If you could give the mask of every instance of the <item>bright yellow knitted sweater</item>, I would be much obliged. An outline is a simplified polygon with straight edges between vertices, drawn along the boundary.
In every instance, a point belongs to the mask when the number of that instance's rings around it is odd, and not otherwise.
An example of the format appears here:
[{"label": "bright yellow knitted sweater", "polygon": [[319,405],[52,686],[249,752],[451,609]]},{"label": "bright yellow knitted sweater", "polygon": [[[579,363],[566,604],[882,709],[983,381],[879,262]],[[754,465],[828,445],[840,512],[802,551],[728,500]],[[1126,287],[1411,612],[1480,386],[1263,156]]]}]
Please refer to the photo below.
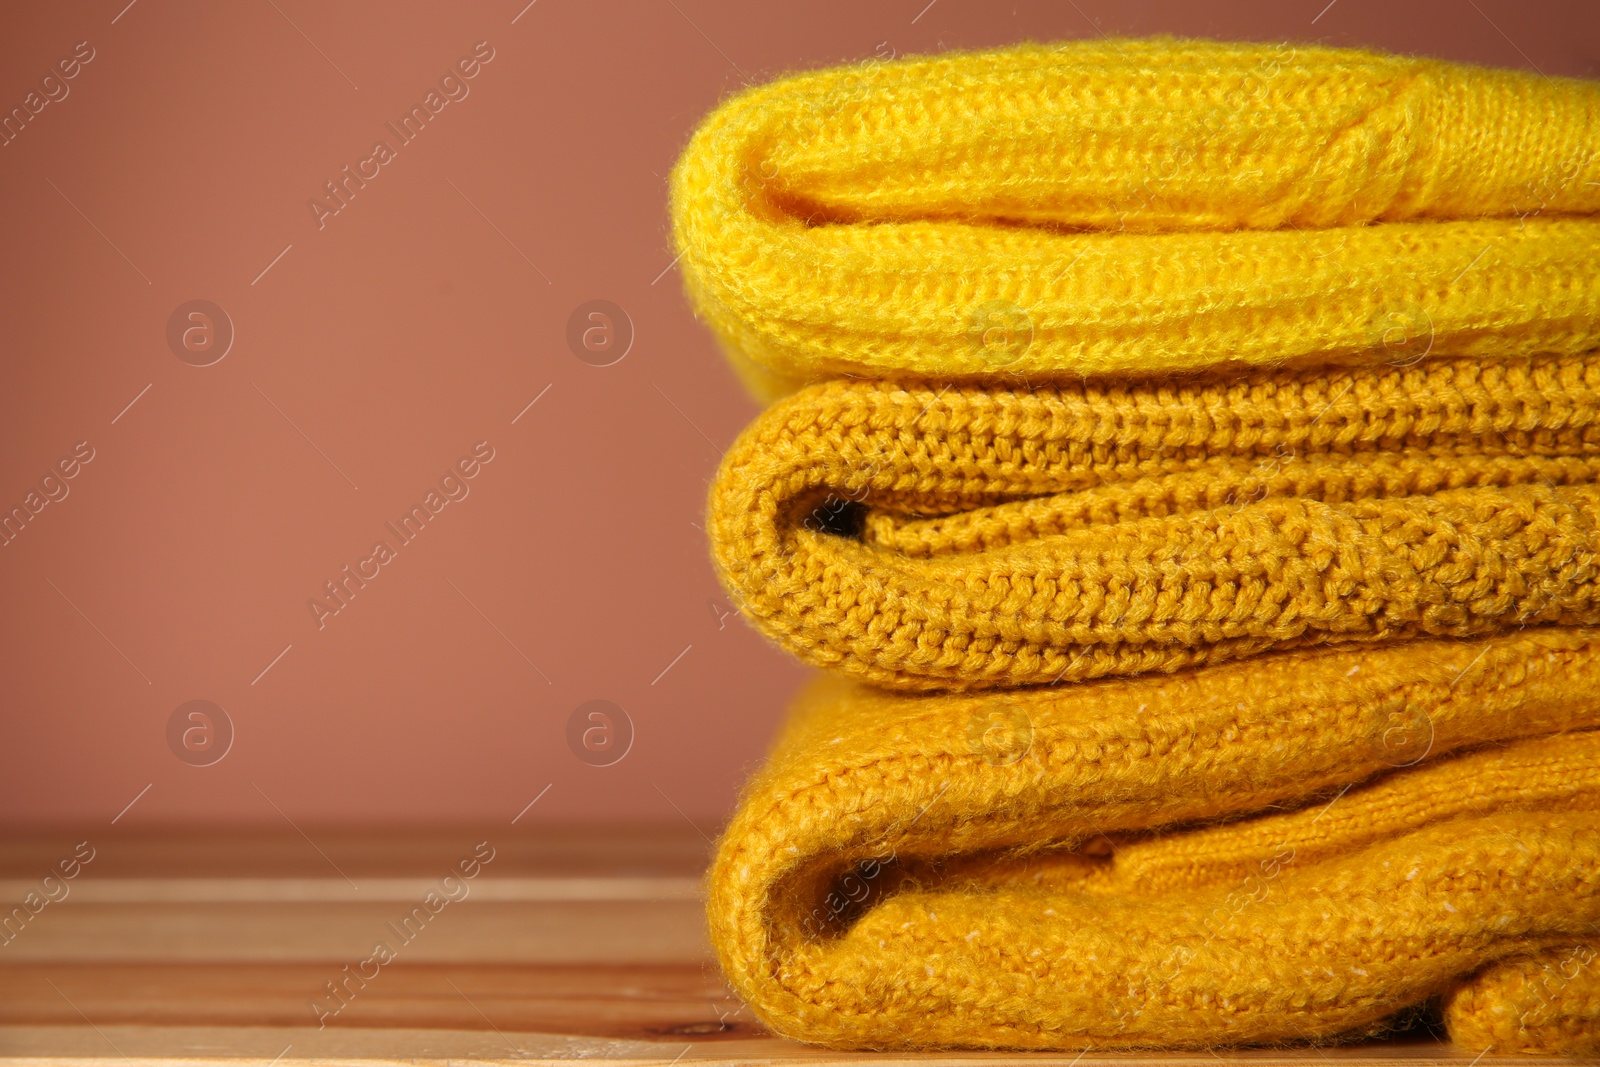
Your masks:
[{"label": "bright yellow knitted sweater", "polygon": [[1033,685],[1214,663],[1299,644],[1385,642],[1415,635],[1465,636],[1542,623],[1600,623],[1600,356],[1479,361],[1430,359],[1413,367],[1255,373],[1241,378],[1049,386],[1026,392],[927,383],[839,382],[809,387],[761,415],[728,452],[711,492],[707,532],[722,581],[755,625],[804,660],[883,687],[917,690]]},{"label": "bright yellow knitted sweater", "polygon": [[1350,50],[1169,40],[1095,40],[866,64],[799,75],[741,93],[717,109],[695,134],[671,177],[675,237],[690,297],[757,392],[771,397],[821,377],[1044,375],[1182,370],[1208,366],[1339,360],[1408,360],[1427,354],[1501,357],[1543,352],[1570,354],[1600,346],[1600,84]]},{"label": "bright yellow knitted sweater", "polygon": [[709,876],[712,937],[729,980],[766,1024],[783,1034],[838,1047],[1122,1048],[1319,1040],[1377,1032],[1397,1012],[1444,993],[1450,1032],[1468,1049],[1600,1052],[1600,702],[1600,630],[1545,628],[1487,639],[1293,651],[1197,670],[995,693],[908,696],[822,681],[796,709],[770,761],[750,784]]}]

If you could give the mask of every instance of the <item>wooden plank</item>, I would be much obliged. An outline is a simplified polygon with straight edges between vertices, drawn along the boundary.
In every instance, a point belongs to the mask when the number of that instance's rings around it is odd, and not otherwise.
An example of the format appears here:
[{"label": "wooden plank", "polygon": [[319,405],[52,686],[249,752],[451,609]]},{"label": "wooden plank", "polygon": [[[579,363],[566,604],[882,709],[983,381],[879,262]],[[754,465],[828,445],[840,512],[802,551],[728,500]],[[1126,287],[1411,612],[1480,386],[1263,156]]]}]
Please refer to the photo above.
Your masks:
[{"label": "wooden plank", "polygon": [[698,962],[709,957],[703,909],[698,900],[618,900],[509,903],[470,899],[450,905],[405,943],[393,932],[408,912],[406,903],[336,904],[290,902],[197,904],[83,904],[70,901],[46,909],[3,949],[7,960],[19,962],[130,962],[143,961],[356,963],[370,956],[381,939],[406,961],[643,964]]},{"label": "wooden plank", "polygon": [[367,1029],[391,1027],[456,1030],[488,1029],[644,1041],[698,1041],[752,1036],[760,1032],[709,965],[443,965],[399,961],[379,969],[370,981],[332,964],[31,964],[0,967],[0,1030],[17,1025],[78,1025],[88,1018],[101,1027],[126,1025]]},{"label": "wooden plank", "polygon": [[[68,898],[82,904],[177,903],[198,904],[275,902],[326,903],[415,902],[437,886],[437,879],[414,877],[363,878],[359,887],[337,878],[239,878],[143,877],[85,880],[69,886]],[[601,877],[520,877],[486,873],[470,885],[471,899],[520,902],[645,900],[702,900],[703,884],[700,877]],[[18,901],[38,883],[20,879],[0,879],[0,901]]]},{"label": "wooden plank", "polygon": [[[479,828],[411,835],[311,831],[313,841],[294,833],[131,835],[91,843],[95,857],[62,886],[66,894],[29,920],[4,947],[4,960],[21,962],[254,961],[355,963],[369,956],[380,938],[415,962],[700,964],[710,958],[700,893],[708,844],[688,827],[540,828],[501,836]],[[16,902],[91,833],[62,831],[0,840],[0,902]],[[458,896],[428,921],[402,946],[396,930],[431,891]],[[459,878],[443,893],[440,880],[487,840],[494,856],[473,879]]]},{"label": "wooden plank", "polygon": [[144,1067],[177,1061],[196,1067],[204,1065],[302,1067],[382,1067],[421,1064],[448,1067],[462,1063],[533,1064],[567,1067],[576,1059],[599,1060],[612,1067],[712,1064],[724,1067],[771,1065],[914,1065],[918,1067],[976,1067],[987,1064],[1037,1064],[1043,1067],[1169,1067],[1234,1064],[1244,1067],[1303,1067],[1318,1063],[1354,1067],[1467,1067],[1476,1062],[1488,1067],[1551,1067],[1576,1061],[1545,1057],[1509,1056],[1480,1059],[1477,1051],[1436,1044],[1398,1044],[1325,1049],[1258,1050],[1212,1053],[950,1053],[839,1053],[767,1037],[708,1042],[689,1039],[651,1042],[487,1030],[336,1029],[173,1027],[7,1027],[0,1030],[0,1056],[9,1067],[108,1067],[115,1063]]},{"label": "wooden plank", "polygon": [[199,831],[128,830],[99,826],[0,834],[0,880],[35,880],[47,873],[80,842],[87,842],[96,856],[83,870],[84,878],[299,878],[349,877],[358,882],[363,878],[431,876],[447,872],[480,841],[487,841],[497,854],[486,870],[500,876],[625,877],[641,875],[699,877],[709,857],[710,845],[694,830],[681,823],[661,826],[467,827],[440,830],[360,832],[307,826],[305,837],[293,830]]},{"label": "wooden plank", "polygon": [[[94,844],[95,857],[70,883],[70,891],[24,924],[0,951],[0,1055],[6,1067],[183,1063],[271,1064],[556,1063],[584,1057],[619,1064],[975,1064],[1020,1060],[1048,1064],[1303,1064],[1332,1061],[1400,1067],[1471,1064],[1482,1053],[1424,1039],[1340,1048],[1132,1054],[847,1054],[815,1049],[769,1036],[720,981],[707,944],[700,892],[708,844],[689,828],[576,828],[515,831],[441,830],[412,835],[310,830],[314,844],[298,834],[119,834]],[[88,834],[66,831],[0,840],[0,903],[17,900]],[[478,842],[491,840],[495,856],[466,891],[411,930],[396,926]],[[376,971],[362,966],[379,938],[396,945],[396,958]],[[1551,1058],[1495,1057],[1494,1064],[1551,1064]]]}]

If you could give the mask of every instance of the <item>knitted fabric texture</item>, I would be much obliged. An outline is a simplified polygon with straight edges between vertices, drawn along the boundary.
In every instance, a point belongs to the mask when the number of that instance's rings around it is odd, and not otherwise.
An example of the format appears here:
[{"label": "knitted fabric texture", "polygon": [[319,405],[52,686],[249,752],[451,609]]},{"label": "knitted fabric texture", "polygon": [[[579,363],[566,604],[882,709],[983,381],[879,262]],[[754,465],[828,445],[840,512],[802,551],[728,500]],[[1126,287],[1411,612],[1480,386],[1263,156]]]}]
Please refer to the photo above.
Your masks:
[{"label": "knitted fabric texture", "polygon": [[1600,630],[1546,627],[1481,639],[1296,650],[1195,670],[995,693],[897,694],[826,678],[805,696],[722,840],[709,882],[712,937],[729,980],[770,1028],[809,1041],[846,1048],[1199,1046],[1331,1039],[1381,1032],[1390,1018],[1442,994],[1451,1034],[1471,1048],[1593,1051],[1600,1031],[1594,956],[1600,893]]},{"label": "knitted fabric texture", "polygon": [[704,122],[679,160],[671,181],[675,239],[690,297],[756,393],[770,397],[823,377],[1044,375],[1185,370],[1210,366],[1472,354],[1487,358],[1578,353],[1600,345],[1600,84],[1351,50],[1173,40],[1102,40],[866,64],[794,76],[733,96]]},{"label": "knitted fabric texture", "polygon": [[743,614],[786,650],[832,673],[805,693],[721,841],[708,883],[712,939],[730,983],[777,1033],[843,1048],[1133,1048],[1324,1041],[1383,1032],[1433,1005],[1459,1044],[1505,1051],[1600,1053],[1600,371],[1600,85],[1363,52],[1165,40],[1108,40],[869,64],[786,79],[731,98],[696,133],[672,175],[674,231],[689,295],[756,393],[780,399],[729,450],[711,489],[707,529],[718,574]]},{"label": "knitted fabric texture", "polygon": [[1600,357],[1422,361],[1414,367],[1259,373],[1239,379],[1041,387],[1029,392],[924,383],[838,382],[809,387],[762,414],[729,451],[711,490],[707,530],[719,575],[743,612],[770,636],[805,661],[895,690],[935,690],[1043,684],[1215,663],[1305,643],[1381,643],[1415,636],[1470,636],[1536,624],[1600,624]]},{"label": "knitted fabric texture", "polygon": [[1589,939],[1555,952],[1518,957],[1489,966],[1469,982],[1460,984],[1445,1001],[1445,1018],[1454,1042],[1469,1048],[1492,1048],[1500,1053],[1531,1052],[1558,1052],[1600,1058],[1600,941]]}]

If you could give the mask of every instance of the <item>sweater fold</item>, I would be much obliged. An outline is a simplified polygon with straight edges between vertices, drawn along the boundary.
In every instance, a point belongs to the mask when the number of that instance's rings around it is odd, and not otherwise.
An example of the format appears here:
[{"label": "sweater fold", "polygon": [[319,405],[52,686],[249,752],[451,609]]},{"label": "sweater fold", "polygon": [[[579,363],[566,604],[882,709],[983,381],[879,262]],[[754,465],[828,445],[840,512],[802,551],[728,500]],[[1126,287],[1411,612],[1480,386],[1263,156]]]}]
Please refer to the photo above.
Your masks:
[{"label": "sweater fold", "polygon": [[777,1032],[840,1047],[1145,1047],[1281,1042],[1376,1033],[1397,1010],[1443,993],[1455,996],[1454,1017],[1484,1020],[1530,998],[1494,966],[1530,956],[1560,958],[1591,938],[1600,918],[1600,705],[1600,635],[1588,629],[1531,631],[1475,641],[1418,641],[1379,649],[1298,651],[1200,670],[991,694],[898,695],[828,678],[805,693],[766,767],[748,787],[713,868],[710,904],[714,942],[733,984]]},{"label": "sweater fold", "polygon": [[1592,266],[1600,231],[1600,88],[1589,82],[1307,45],[1239,45],[1154,39],[1075,42],[865,64],[793,76],[731,98],[700,127],[671,179],[675,238],[691,300],[759,393],[774,397],[804,382],[837,376],[1027,377],[1184,371],[1211,366],[1414,359],[1430,353],[1492,357],[1581,352],[1600,345],[1600,283]]},{"label": "sweater fold", "polygon": [[1600,624],[1600,426],[1600,359],[1578,357],[1508,361],[1431,360],[1413,367],[1255,375],[1202,382],[1059,386],[1023,392],[933,383],[839,382],[810,387],[761,415],[728,453],[710,494],[708,534],[722,581],[754,624],[802,659],[886,688],[924,690],[1037,685],[1214,663],[1304,644],[1383,642],[1418,636],[1469,636],[1540,624]]}]

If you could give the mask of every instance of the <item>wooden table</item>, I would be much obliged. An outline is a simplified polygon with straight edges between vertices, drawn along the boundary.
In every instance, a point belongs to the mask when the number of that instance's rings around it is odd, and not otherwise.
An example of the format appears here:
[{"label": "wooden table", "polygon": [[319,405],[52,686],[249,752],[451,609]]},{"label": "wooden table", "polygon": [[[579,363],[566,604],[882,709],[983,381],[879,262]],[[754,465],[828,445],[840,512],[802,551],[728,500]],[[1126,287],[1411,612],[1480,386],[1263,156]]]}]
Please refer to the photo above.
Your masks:
[{"label": "wooden table", "polygon": [[[38,912],[0,929],[0,1058],[42,1064],[185,1061],[271,1064],[598,1060],[638,1064],[910,1062],[965,1065],[1018,1058],[1051,1064],[1242,1062],[1257,1064],[1357,1061],[1367,1064],[1471,1063],[1483,1050],[1459,1049],[1427,1039],[1343,1049],[1128,1055],[838,1054],[769,1036],[720,979],[705,941],[700,880],[709,845],[688,828],[580,828],[503,833],[504,828],[387,836],[315,832],[221,836],[139,834],[103,828],[0,839],[0,901],[8,910],[33,891]],[[41,881],[74,853],[94,855],[70,880]],[[1550,1064],[1552,1059],[1506,1057],[1494,1063]],[[489,852],[468,880],[459,866]],[[392,949],[392,960],[374,956],[379,940]]]}]

